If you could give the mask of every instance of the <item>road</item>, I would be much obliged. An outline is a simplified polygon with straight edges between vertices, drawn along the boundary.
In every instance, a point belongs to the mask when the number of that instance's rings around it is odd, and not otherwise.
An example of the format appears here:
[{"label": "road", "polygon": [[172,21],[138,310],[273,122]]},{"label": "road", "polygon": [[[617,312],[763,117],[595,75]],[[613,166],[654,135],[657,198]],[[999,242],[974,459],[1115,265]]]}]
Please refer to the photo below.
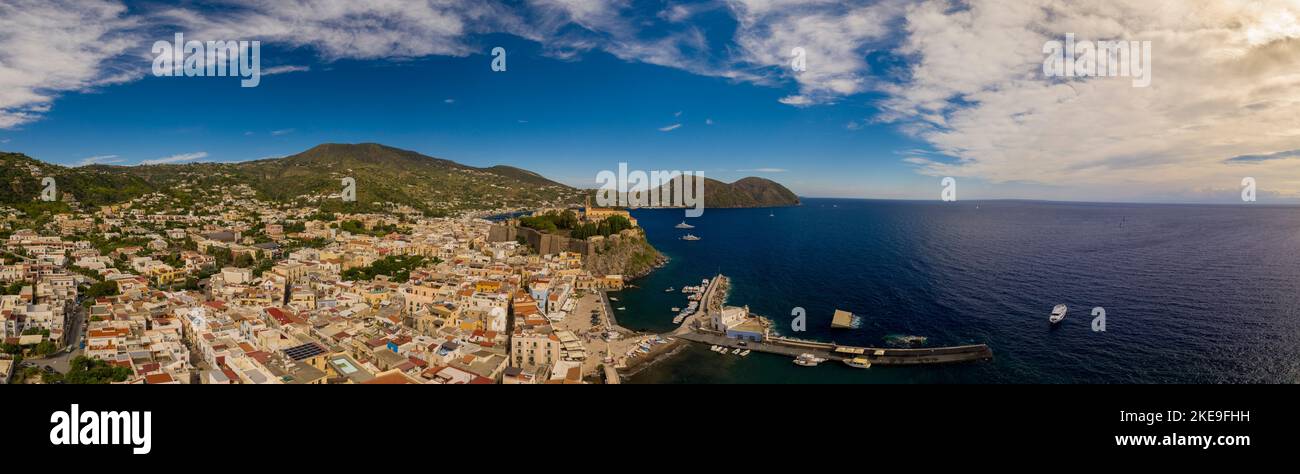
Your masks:
[{"label": "road", "polygon": [[53,355],[45,358],[28,360],[40,367],[50,366],[60,373],[68,373],[71,359],[82,353],[80,346],[81,341],[85,338],[85,323],[86,309],[80,305],[82,299],[78,298],[76,308],[71,319],[66,326],[65,334],[70,334],[72,339],[69,345]]}]

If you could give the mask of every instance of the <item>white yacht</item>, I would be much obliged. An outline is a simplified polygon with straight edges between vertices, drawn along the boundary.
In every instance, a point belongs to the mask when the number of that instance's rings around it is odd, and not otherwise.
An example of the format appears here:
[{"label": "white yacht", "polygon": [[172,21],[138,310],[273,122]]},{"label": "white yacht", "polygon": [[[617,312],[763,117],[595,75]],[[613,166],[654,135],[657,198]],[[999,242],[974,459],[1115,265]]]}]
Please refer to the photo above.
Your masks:
[{"label": "white yacht", "polygon": [[681,240],[690,241],[696,241],[700,240],[700,238],[689,233],[682,237],[681,236]]},{"label": "white yacht", "polygon": [[1054,324],[1058,323],[1063,320],[1066,316],[1068,309],[1065,304],[1059,304],[1054,307],[1049,320],[1050,323]]},{"label": "white yacht", "polygon": [[676,228],[681,229],[692,229],[696,226],[694,226],[688,224],[684,221],[681,222],[681,223],[675,226]]},{"label": "white yacht", "polygon": [[793,362],[797,365],[808,367],[816,366],[826,360],[818,357],[810,353],[802,353]]}]

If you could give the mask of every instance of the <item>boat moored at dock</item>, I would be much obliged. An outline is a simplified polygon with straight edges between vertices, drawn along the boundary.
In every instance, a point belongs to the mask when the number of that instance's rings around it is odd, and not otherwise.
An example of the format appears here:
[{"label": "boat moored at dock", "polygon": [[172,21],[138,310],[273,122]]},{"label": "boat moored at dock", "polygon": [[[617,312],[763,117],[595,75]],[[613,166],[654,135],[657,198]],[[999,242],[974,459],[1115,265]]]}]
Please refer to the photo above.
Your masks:
[{"label": "boat moored at dock", "polygon": [[858,368],[870,368],[872,364],[870,360],[864,357],[855,357],[855,358],[843,360],[845,364],[851,367]]},{"label": "boat moored at dock", "polygon": [[818,357],[810,353],[802,353],[792,361],[793,363],[800,366],[811,367],[816,366],[826,360],[826,359]]}]

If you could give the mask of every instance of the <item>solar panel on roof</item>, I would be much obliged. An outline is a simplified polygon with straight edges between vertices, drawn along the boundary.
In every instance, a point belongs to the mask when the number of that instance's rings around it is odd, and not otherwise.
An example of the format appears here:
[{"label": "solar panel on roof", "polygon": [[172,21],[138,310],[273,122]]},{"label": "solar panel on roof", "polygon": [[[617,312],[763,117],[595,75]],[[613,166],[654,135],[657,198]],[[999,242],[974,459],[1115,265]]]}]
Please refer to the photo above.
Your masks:
[{"label": "solar panel on roof", "polygon": [[315,343],[309,343],[284,350],[285,354],[296,361],[316,356],[325,353],[324,349]]}]

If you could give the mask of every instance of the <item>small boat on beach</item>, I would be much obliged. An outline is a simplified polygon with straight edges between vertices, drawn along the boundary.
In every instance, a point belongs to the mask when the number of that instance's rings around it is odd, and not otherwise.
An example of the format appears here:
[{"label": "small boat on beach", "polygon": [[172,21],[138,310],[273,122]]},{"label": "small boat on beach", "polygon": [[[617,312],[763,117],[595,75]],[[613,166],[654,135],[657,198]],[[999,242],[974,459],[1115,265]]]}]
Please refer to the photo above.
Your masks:
[{"label": "small boat on beach", "polygon": [[743,349],[737,348],[730,353],[737,356],[742,350]]},{"label": "small boat on beach", "polygon": [[862,357],[857,357],[852,359],[847,359],[843,362],[848,366],[856,368],[863,368],[863,369],[871,367],[871,363],[868,358]]},{"label": "small boat on beach", "polygon": [[1068,309],[1065,304],[1059,304],[1054,307],[1050,317],[1049,318],[1049,322],[1052,324],[1056,324],[1063,320],[1066,316]]}]

